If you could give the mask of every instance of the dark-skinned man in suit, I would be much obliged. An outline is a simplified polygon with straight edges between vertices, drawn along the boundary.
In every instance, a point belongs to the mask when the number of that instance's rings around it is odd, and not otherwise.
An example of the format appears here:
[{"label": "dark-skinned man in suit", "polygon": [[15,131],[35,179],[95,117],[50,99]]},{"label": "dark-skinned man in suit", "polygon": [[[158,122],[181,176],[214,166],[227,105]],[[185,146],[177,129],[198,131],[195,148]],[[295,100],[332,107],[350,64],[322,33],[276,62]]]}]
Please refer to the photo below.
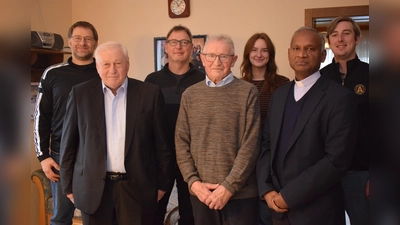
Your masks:
[{"label": "dark-skinned man in suit", "polygon": [[288,52],[289,63],[295,73],[295,80],[282,86],[273,93],[262,137],[261,152],[257,166],[257,177],[260,197],[265,200],[271,210],[274,225],[308,225],[312,224],[345,225],[343,192],[341,186],[341,179],[349,168],[354,150],[357,118],[354,94],[335,82],[320,75],[319,69],[320,65],[325,59],[324,38],[315,30],[308,27],[303,27],[294,32]]}]

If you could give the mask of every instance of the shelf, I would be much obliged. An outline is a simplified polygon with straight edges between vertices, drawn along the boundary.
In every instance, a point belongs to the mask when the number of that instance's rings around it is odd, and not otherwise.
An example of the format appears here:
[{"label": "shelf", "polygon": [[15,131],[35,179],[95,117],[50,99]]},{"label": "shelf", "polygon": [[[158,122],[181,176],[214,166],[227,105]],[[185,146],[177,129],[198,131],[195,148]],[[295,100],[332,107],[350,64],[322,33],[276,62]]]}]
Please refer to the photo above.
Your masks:
[{"label": "shelf", "polygon": [[31,52],[41,53],[48,54],[71,54],[71,53],[70,49],[66,48],[63,50],[59,50],[45,49],[35,48],[31,48]]},{"label": "shelf", "polygon": [[39,82],[42,74],[46,68],[52,65],[63,62],[64,60],[64,55],[71,54],[70,49],[62,50],[41,49],[35,48],[31,48],[31,82]]}]

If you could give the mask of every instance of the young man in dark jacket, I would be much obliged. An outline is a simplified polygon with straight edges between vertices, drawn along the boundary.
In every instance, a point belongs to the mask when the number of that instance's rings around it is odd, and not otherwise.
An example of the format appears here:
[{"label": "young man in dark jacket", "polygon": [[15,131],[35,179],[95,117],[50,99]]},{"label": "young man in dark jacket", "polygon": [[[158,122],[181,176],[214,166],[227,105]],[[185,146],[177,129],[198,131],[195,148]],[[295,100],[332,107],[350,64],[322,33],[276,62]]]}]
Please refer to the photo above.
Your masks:
[{"label": "young man in dark jacket", "polygon": [[357,225],[368,224],[369,220],[368,214],[369,208],[369,161],[368,126],[369,98],[369,64],[360,61],[356,54],[356,47],[361,38],[361,32],[359,27],[351,18],[345,17],[337,17],[328,25],[327,32],[327,37],[330,47],[334,54],[333,62],[321,70],[321,74],[339,83],[356,94],[357,98],[357,103],[358,123],[358,127],[355,151],[349,172],[343,177],[342,182],[345,198],[345,208],[350,219],[352,225]]}]

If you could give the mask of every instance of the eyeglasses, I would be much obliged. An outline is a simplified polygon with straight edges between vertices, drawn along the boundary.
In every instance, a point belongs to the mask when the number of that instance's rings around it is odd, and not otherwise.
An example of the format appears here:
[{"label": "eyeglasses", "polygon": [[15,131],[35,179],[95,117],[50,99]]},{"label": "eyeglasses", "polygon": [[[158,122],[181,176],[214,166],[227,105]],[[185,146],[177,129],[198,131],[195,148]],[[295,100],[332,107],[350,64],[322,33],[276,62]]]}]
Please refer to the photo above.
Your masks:
[{"label": "eyeglasses", "polygon": [[190,44],[192,42],[189,40],[184,40],[186,39],[181,40],[171,39],[172,40],[167,40],[166,43],[167,43],[171,46],[175,46],[179,43],[182,46],[186,46]]},{"label": "eyeglasses", "polygon": [[71,39],[75,42],[81,42],[82,40],[82,38],[85,42],[90,43],[94,42],[94,38],[90,37],[73,36],[72,36]]},{"label": "eyeglasses", "polygon": [[212,54],[212,53],[210,54],[200,53],[205,56],[205,60],[209,62],[214,62],[216,59],[218,57],[220,61],[224,63],[224,62],[228,62],[230,58],[231,57],[235,55],[231,54],[219,54],[221,55]]}]

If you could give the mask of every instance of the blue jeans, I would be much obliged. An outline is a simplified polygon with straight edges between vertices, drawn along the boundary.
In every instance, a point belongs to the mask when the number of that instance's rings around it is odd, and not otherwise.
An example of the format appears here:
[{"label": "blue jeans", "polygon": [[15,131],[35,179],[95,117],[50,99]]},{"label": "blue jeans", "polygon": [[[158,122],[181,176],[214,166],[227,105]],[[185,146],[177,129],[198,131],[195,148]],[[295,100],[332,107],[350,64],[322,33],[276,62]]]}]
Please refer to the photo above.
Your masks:
[{"label": "blue jeans", "polygon": [[[72,219],[74,214],[75,206],[63,192],[60,180],[58,182],[54,182],[50,181],[50,182],[52,193],[54,207],[53,211],[53,215],[50,220],[50,224],[53,225],[71,225],[72,223]],[[60,155],[55,153],[51,153],[51,156],[55,162],[59,165],[60,161]],[[59,174],[59,171],[52,169],[58,174]]]},{"label": "blue jeans", "polygon": [[367,182],[369,178],[369,171],[349,171],[342,179],[342,184],[344,192],[345,200],[345,209],[350,219],[351,225],[365,225],[369,224],[369,201],[366,197],[365,190]]}]

